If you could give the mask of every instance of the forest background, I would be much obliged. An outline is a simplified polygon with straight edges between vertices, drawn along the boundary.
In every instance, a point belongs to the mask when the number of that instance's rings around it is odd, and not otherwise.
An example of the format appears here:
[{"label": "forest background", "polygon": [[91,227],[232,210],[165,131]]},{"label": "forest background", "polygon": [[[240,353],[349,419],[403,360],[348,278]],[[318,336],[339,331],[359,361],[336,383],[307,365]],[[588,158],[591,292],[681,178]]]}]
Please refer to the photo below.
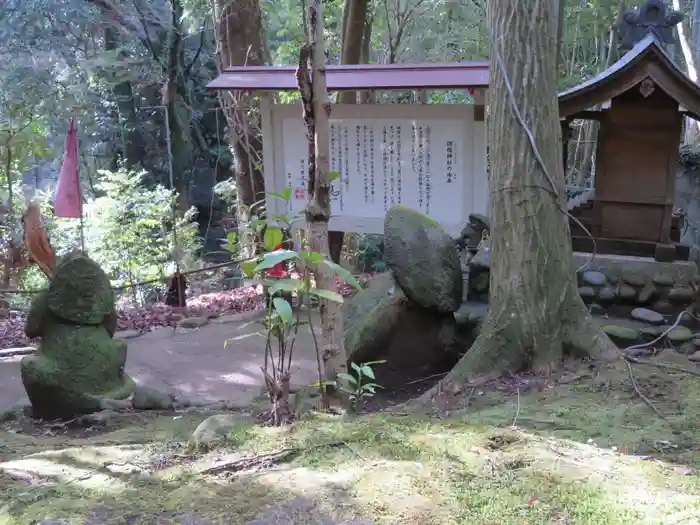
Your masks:
[{"label": "forest background", "polygon": [[[229,230],[245,231],[264,190],[258,99],[251,93],[210,93],[205,87],[224,66],[235,65],[288,65],[297,63],[299,49],[308,39],[304,17],[306,0],[0,0],[0,193],[4,258],[10,260],[9,243],[20,235],[26,187],[37,188],[34,197],[43,201],[53,243],[60,253],[76,245],[78,220],[51,220],[50,195],[60,170],[64,141],[72,116],[78,120],[81,177],[86,200],[86,247],[120,285],[167,275],[176,255],[187,268],[201,264],[201,259],[224,260],[231,257],[231,247],[220,247]],[[475,0],[327,0],[324,5],[328,63],[384,63],[489,59],[485,1]],[[559,1],[558,10],[560,24],[559,89],[569,87],[595,75],[618,58],[615,25],[623,9],[633,6],[615,0]],[[566,187],[573,193],[591,184],[597,127],[594,121],[574,123]],[[697,80],[695,64],[700,56],[700,0],[686,3],[674,0],[670,6],[686,13],[671,53],[693,80]],[[403,92],[379,92],[341,95],[343,103],[469,103],[466,92]],[[376,236],[346,235],[344,256],[359,271],[380,269],[379,240]],[[24,273],[18,285],[26,289],[42,286],[42,276],[34,270]],[[165,111],[169,118],[174,188],[171,189]],[[177,255],[170,234],[175,222],[179,228]],[[685,140],[692,145],[697,141],[695,129],[688,129]],[[294,101],[297,94],[280,94],[281,102]],[[343,236],[333,235],[331,246],[339,247]],[[12,278],[7,271],[2,279],[7,286]],[[169,213],[174,201],[177,214]]]}]

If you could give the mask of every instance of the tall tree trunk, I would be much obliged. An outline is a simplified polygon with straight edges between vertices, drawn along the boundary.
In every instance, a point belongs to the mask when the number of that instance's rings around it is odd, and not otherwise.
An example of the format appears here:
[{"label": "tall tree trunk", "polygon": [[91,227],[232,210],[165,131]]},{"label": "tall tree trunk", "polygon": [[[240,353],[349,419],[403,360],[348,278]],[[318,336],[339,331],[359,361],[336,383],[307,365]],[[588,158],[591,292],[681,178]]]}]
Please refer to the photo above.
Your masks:
[{"label": "tall tree trunk", "polygon": [[162,90],[162,103],[168,113],[170,132],[170,149],[169,153],[172,157],[172,165],[174,189],[178,192],[180,208],[184,211],[189,208],[189,200],[188,189],[191,176],[191,169],[193,157],[193,146],[190,136],[191,113],[184,70],[183,30],[181,24],[184,8],[181,0],[171,0],[172,18],[166,46],[167,59],[166,80]]},{"label": "tall tree trunk", "polygon": [[557,13],[556,23],[554,28],[556,36],[555,63],[555,69],[557,73],[557,80],[560,76],[559,69],[563,57],[562,54],[563,42],[565,27],[566,0],[552,0],[552,13]]},{"label": "tall tree trunk", "polygon": [[[309,27],[310,43],[302,48],[297,71],[297,80],[302,100],[304,118],[309,146],[308,200],[305,215],[308,229],[307,233],[311,251],[321,253],[325,258],[329,258],[328,231],[328,223],[331,215],[330,202],[330,177],[329,118],[330,108],[326,80],[323,11],[323,0],[314,0],[309,7]],[[330,381],[336,380],[338,373],[347,373],[347,357],[344,346],[343,321],[339,303],[321,297],[320,310],[322,329],[322,355],[324,366],[324,380]],[[335,274],[327,264],[316,264],[313,270],[317,288],[337,292]]]},{"label": "tall tree trunk", "polygon": [[[475,343],[445,379],[449,383],[480,376],[494,377],[504,372],[518,372],[525,369],[548,370],[572,350],[579,356],[597,356],[614,349],[613,344],[594,322],[577,291],[568,222],[562,214],[565,196],[562,158],[560,150],[561,134],[556,93],[556,36],[552,22],[557,16],[551,12],[552,0],[490,0],[488,8],[488,22],[494,37],[491,54],[487,127],[492,163],[489,183],[491,192],[491,266],[489,311],[484,325]],[[537,160],[526,131],[514,114],[516,106],[531,131],[546,169]],[[513,103],[501,68],[505,70],[513,91]]]},{"label": "tall tree trunk", "polygon": [[[251,97],[244,93],[232,92],[222,92],[220,98],[229,128],[229,141],[234,153],[234,165],[238,204],[237,209],[239,228],[247,222],[250,206],[259,200],[264,198],[265,192],[262,168],[262,145],[260,133],[260,125],[257,112],[245,110],[250,106]],[[220,70],[237,65],[261,66],[267,62],[267,53],[263,33],[261,10],[258,0],[212,0],[214,20]]]},{"label": "tall tree trunk", "polygon": [[[130,169],[140,165],[145,157],[145,144],[139,128],[139,121],[135,105],[131,83],[127,80],[117,80],[111,87],[116,100],[124,150],[123,159],[126,167]],[[105,51],[116,51],[118,59],[125,59],[125,53],[119,49],[120,41],[118,32],[112,26],[108,25],[104,29]]]}]

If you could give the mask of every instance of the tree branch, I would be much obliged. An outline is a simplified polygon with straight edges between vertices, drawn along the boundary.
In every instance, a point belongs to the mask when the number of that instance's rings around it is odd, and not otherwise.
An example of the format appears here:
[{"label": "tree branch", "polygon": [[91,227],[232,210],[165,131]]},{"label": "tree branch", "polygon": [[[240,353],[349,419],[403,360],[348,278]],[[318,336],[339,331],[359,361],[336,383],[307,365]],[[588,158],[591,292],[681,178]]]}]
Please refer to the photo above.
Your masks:
[{"label": "tree branch", "polygon": [[145,16],[141,10],[138,5],[138,0],[133,1],[134,8],[138,14],[145,36],[143,40],[147,47],[151,53],[155,61],[162,67],[160,60],[159,54],[153,45],[153,41],[150,36],[146,22]]},{"label": "tree branch", "polygon": [[193,66],[194,66],[198,59],[204,46],[205,42],[206,33],[207,25],[207,21],[205,18],[204,23],[201,32],[200,39],[200,43],[195,55],[192,60],[185,68],[184,73],[185,77],[189,77]]},{"label": "tree branch", "polygon": [[144,33],[140,27],[127,18],[127,16],[110,0],[86,0],[86,2],[93,5],[102,11],[107,17],[125,29],[137,35],[139,39],[144,39],[145,37]]}]

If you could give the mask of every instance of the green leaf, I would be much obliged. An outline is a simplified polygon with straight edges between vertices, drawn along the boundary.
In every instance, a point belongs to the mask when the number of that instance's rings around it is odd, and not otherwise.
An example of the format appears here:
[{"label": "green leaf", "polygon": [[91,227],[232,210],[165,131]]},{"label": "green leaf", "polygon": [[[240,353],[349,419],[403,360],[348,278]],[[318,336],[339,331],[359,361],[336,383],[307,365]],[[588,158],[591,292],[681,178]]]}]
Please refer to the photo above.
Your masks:
[{"label": "green leaf", "polygon": [[299,254],[301,258],[302,258],[312,264],[319,264],[323,262],[324,258],[321,253],[316,252],[308,251],[304,251]]},{"label": "green leaf", "polygon": [[269,295],[274,295],[280,291],[285,292],[299,292],[302,287],[303,289],[303,283],[301,280],[293,279],[276,279],[272,280],[265,280],[264,283],[265,285],[269,286],[268,291]]},{"label": "green leaf", "polygon": [[352,384],[356,385],[357,383],[357,379],[353,376],[349,374],[345,373],[339,373],[338,376],[341,379],[343,379],[347,381]]},{"label": "green leaf", "polygon": [[282,214],[272,214],[269,218],[274,219],[284,224],[289,225],[289,221],[288,217]]},{"label": "green leaf", "polygon": [[281,192],[269,192],[268,195],[278,198],[286,202],[289,202],[291,198],[292,194],[292,188],[290,187],[285,187],[283,191]]},{"label": "green leaf", "polygon": [[245,276],[251,278],[257,273],[256,267],[260,261],[256,258],[243,262],[241,265],[241,269]]},{"label": "green leaf", "polygon": [[330,171],[328,175],[328,181],[331,182],[337,179],[340,179],[341,174],[337,171]]},{"label": "green leaf", "polygon": [[320,289],[316,289],[310,292],[313,295],[335,302],[342,303],[344,299],[339,293],[333,291]]},{"label": "green leaf", "polygon": [[324,260],[323,263],[327,265],[339,276],[347,283],[351,285],[358,290],[362,290],[360,283],[354,278],[350,272],[338,264],[332,261],[328,260]]},{"label": "green leaf", "polygon": [[355,363],[351,361],[350,365],[352,369],[356,372],[357,372],[358,377],[361,377],[362,372],[361,371],[361,367]]},{"label": "green leaf", "polygon": [[266,228],[267,224],[265,220],[257,218],[250,220],[250,226],[252,230],[253,231],[258,234],[260,233]]},{"label": "green leaf", "polygon": [[282,242],[283,238],[283,234],[280,228],[272,227],[268,226],[265,230],[263,240],[264,246],[266,250],[271,251],[276,250],[278,245]]},{"label": "green leaf", "polygon": [[285,249],[281,249],[263,255],[262,260],[255,268],[256,273],[260,271],[269,269],[278,264],[298,257],[297,252]]},{"label": "green leaf", "polygon": [[284,299],[280,297],[274,297],[273,300],[273,306],[276,312],[280,317],[285,324],[292,324],[293,320],[293,312],[290,304]]},{"label": "green leaf", "polygon": [[228,232],[226,238],[227,242],[230,246],[234,246],[237,244],[238,236],[237,232],[233,231],[232,232]]},{"label": "green leaf", "polygon": [[361,366],[361,371],[363,375],[373,380],[375,379],[375,376],[373,371],[371,367],[365,364]]}]

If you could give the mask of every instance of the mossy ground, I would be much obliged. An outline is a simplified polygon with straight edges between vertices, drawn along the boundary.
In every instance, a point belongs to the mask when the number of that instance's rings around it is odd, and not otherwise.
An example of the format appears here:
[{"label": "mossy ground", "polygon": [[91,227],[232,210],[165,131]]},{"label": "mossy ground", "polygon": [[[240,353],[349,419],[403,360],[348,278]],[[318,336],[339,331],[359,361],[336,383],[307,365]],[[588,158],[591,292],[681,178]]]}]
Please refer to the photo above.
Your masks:
[{"label": "mossy ground", "polygon": [[[603,525],[698,523],[700,516],[700,377],[649,366],[634,365],[634,376],[641,390],[669,421],[662,420],[634,393],[626,366],[621,361],[591,376],[582,368],[582,377],[539,389],[471,389],[437,411],[443,417],[382,413],[351,417],[314,415],[281,430],[244,425],[233,432],[225,446],[207,454],[196,453],[182,444],[204,415],[169,415],[133,416],[111,431],[84,436],[0,434],[0,525],[32,524],[45,517],[66,518],[82,525],[90,515],[100,524],[159,524],[191,512],[214,523],[243,524],[259,516],[267,505],[300,496],[315,501],[319,511],[341,520],[363,516],[378,524],[439,525],[486,524],[580,524]],[[213,462],[277,451],[289,446],[302,451],[287,462],[225,476],[203,476],[194,473]],[[308,514],[288,523],[314,524]]]}]

